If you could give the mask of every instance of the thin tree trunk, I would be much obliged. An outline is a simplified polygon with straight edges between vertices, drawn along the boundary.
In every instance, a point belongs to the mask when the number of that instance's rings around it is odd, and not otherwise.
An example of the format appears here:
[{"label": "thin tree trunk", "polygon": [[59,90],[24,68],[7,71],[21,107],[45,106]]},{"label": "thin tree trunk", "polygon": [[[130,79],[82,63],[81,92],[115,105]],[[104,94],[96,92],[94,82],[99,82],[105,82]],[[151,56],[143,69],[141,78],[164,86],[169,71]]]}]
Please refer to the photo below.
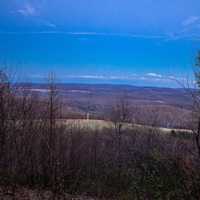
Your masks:
[{"label": "thin tree trunk", "polygon": [[197,133],[195,137],[196,144],[198,152],[199,159],[200,157],[200,117],[198,120],[198,128]]}]

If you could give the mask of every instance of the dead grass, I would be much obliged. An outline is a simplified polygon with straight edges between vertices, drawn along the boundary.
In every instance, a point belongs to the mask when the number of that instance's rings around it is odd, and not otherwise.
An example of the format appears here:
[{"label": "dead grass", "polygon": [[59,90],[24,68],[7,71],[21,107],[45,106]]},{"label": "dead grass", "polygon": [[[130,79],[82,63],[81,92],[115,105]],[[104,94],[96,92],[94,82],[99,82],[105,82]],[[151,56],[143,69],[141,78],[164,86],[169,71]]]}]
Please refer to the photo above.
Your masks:
[{"label": "dead grass", "polygon": [[[101,130],[105,128],[114,128],[114,126],[112,122],[111,121],[99,120],[92,120],[94,119],[89,120],[83,119],[69,119],[65,120],[59,120],[63,123],[68,127],[76,127],[89,129],[96,130]],[[150,129],[156,129],[161,132],[167,134],[172,132],[173,131],[180,133],[192,133],[192,131],[187,129],[175,129],[159,127],[153,127],[145,125],[134,124],[128,123],[124,123],[124,128],[127,129],[145,129],[143,128]]]}]

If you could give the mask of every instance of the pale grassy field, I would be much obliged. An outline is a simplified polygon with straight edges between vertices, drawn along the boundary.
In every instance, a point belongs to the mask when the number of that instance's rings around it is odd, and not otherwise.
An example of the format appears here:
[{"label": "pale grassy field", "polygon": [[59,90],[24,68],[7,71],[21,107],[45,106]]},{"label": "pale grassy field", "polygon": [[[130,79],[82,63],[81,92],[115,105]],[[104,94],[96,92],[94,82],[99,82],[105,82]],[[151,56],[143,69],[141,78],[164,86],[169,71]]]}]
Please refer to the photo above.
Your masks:
[{"label": "pale grassy field", "polygon": [[[114,123],[110,122],[112,121],[99,120],[95,120],[89,119],[91,120],[83,119],[68,119],[66,120],[62,120],[62,124],[63,123],[68,127],[77,127],[83,129],[83,128],[86,129],[97,130],[101,130],[105,128],[114,128]],[[131,130],[138,129],[156,129],[161,132],[166,133],[171,133],[173,130],[180,133],[182,132],[187,133],[192,133],[192,131],[191,130],[181,129],[174,129],[158,127],[155,128],[155,127],[140,125],[138,124],[124,123],[123,126],[124,129],[133,129]]]},{"label": "pale grassy field", "polygon": [[88,129],[97,130],[101,130],[105,128],[113,128],[114,126],[112,122],[101,120],[94,120],[78,119],[69,119],[65,120],[62,120],[62,124],[63,123],[68,127],[75,127]]}]

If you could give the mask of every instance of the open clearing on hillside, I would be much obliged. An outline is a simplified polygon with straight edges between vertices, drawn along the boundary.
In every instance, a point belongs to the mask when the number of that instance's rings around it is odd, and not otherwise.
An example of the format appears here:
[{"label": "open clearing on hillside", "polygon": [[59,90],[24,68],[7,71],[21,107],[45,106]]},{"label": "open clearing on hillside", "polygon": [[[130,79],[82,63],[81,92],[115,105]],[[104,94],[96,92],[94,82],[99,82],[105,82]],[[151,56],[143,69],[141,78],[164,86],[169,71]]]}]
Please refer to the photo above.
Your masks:
[{"label": "open clearing on hillside", "polygon": [[[65,120],[62,120],[62,123],[66,124],[69,128],[69,126],[73,127],[77,127],[82,128],[96,130],[101,130],[105,128],[114,128],[114,124],[110,121],[100,120],[96,120],[90,119],[92,120],[82,119],[69,119]],[[124,123],[124,124],[123,128],[126,129],[147,129],[156,129],[164,133],[170,133],[173,131],[181,133],[192,133],[192,130],[184,129],[176,129],[159,127],[155,127],[144,125],[134,124],[128,123]]]}]

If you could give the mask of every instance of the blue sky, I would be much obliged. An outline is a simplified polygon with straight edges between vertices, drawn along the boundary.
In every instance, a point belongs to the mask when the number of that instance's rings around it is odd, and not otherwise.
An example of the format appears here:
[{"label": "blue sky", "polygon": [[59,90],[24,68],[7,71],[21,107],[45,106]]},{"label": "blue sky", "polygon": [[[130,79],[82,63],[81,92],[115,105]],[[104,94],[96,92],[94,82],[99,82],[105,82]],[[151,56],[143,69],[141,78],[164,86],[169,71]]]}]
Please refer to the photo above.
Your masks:
[{"label": "blue sky", "polygon": [[161,0],[100,0],[58,0],[54,1],[46,0],[1,0],[0,5],[0,62],[2,66],[5,63],[17,69],[20,73],[24,80],[42,81],[49,71],[55,71],[60,81],[67,82],[100,83],[115,83],[141,85],[175,87],[173,79],[183,80],[187,77],[192,77],[192,73],[195,55],[200,46],[200,0],[175,0],[171,1]]}]

